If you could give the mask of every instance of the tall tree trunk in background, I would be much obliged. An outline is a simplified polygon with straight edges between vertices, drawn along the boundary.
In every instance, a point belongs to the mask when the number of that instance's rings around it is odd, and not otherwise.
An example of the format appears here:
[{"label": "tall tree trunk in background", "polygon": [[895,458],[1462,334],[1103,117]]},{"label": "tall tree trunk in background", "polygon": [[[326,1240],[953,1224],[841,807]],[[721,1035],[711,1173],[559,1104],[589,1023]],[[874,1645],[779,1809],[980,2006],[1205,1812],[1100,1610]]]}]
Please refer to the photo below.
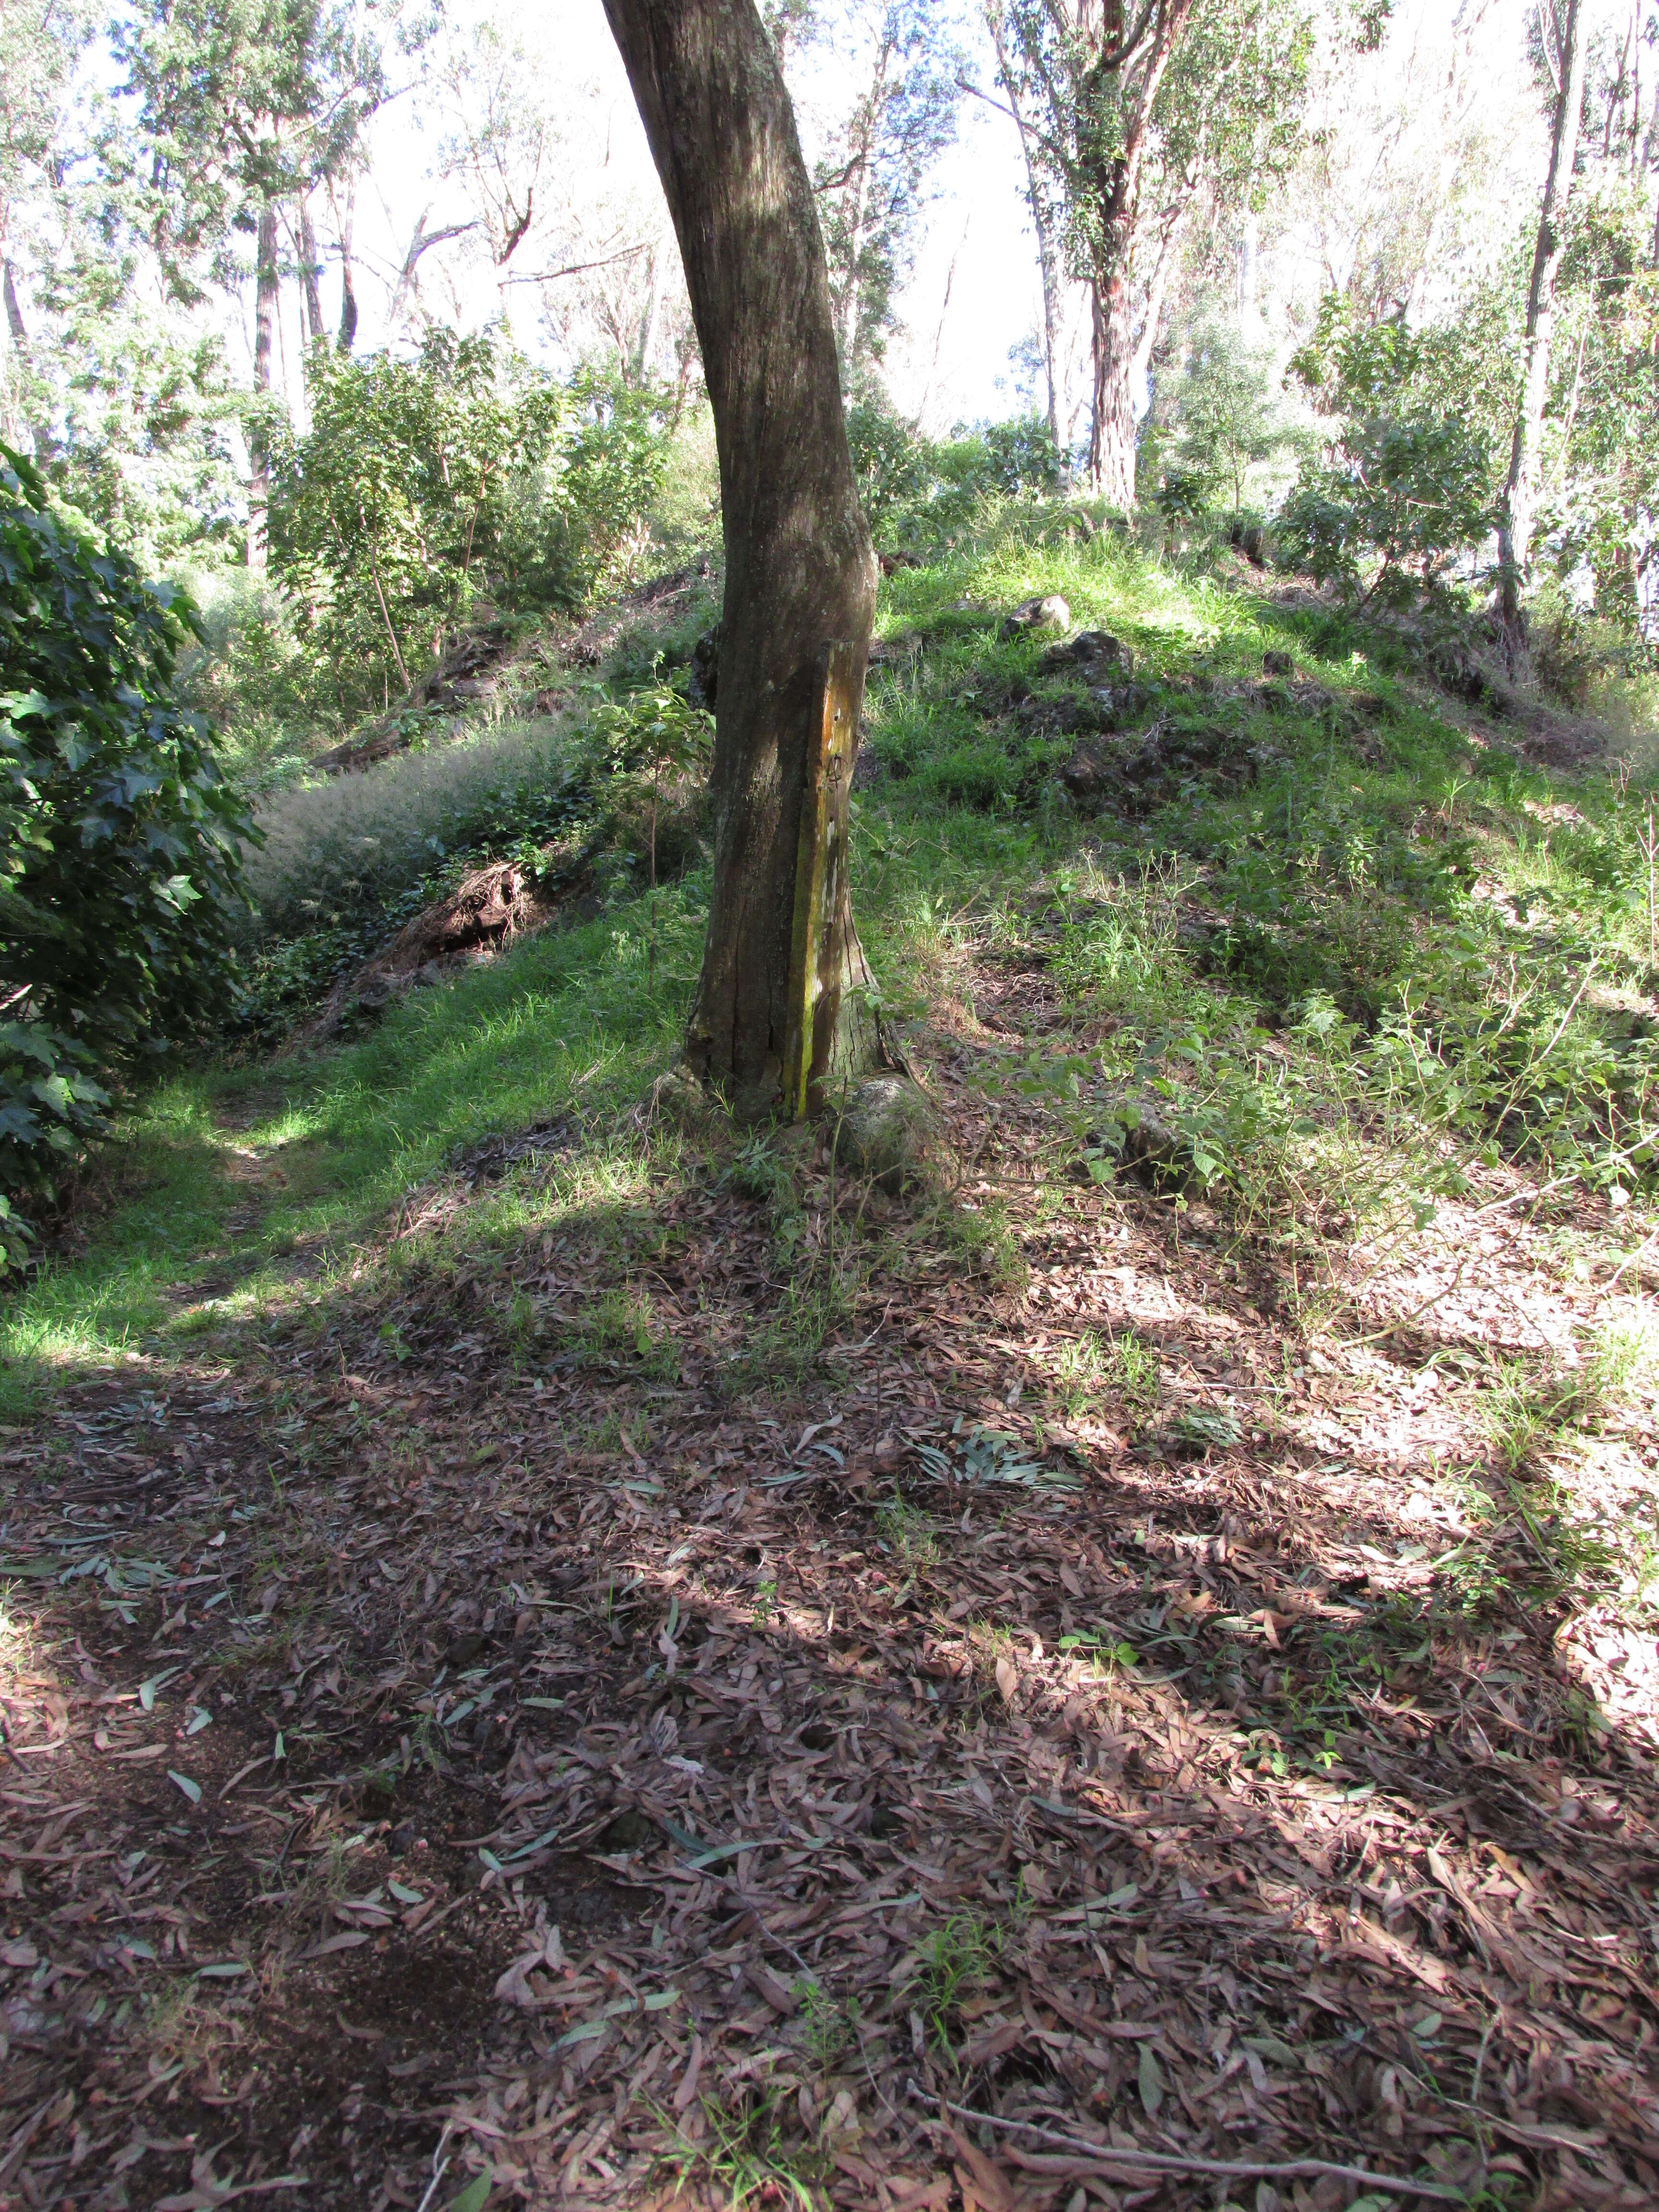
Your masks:
[{"label": "tall tree trunk in background", "polygon": [[[1088,472],[1096,492],[1126,512],[1133,510],[1135,492],[1134,343],[1128,269],[1139,214],[1141,166],[1155,104],[1165,72],[1188,26],[1195,0],[1162,0],[1158,6],[1148,5],[1138,27],[1133,100],[1121,104],[1110,94],[1131,55],[1108,40],[1082,84],[1085,105],[1121,120],[1121,131],[1081,133],[1079,168],[1092,204],[1090,275],[1092,311],[1093,402]],[[1113,39],[1121,34],[1121,9],[1110,15]]]},{"label": "tall tree trunk in background", "polygon": [[1512,661],[1524,642],[1519,592],[1528,560],[1538,489],[1539,458],[1553,325],[1555,282],[1565,242],[1561,228],[1571,191],[1583,106],[1587,53],[1580,0],[1565,0],[1561,34],[1560,83],[1553,121],[1550,160],[1538,230],[1528,305],[1522,390],[1516,422],[1510,466],[1499,512],[1500,594],[1506,649]]},{"label": "tall tree trunk in background", "polygon": [[27,356],[27,337],[15,286],[14,265],[8,257],[3,262],[3,292],[6,322],[10,342],[20,355]]},{"label": "tall tree trunk in background", "polygon": [[[8,346],[24,372],[32,365],[28,338],[15,284],[14,265],[9,257],[0,258],[0,289],[3,292]],[[26,447],[32,457],[44,463],[50,453],[52,441],[49,425],[44,422],[38,427],[27,424],[20,416],[8,425],[1,416],[0,422],[20,447]]]},{"label": "tall tree trunk in background", "polygon": [[848,227],[845,287],[840,305],[839,333],[842,362],[849,378],[854,368],[860,325],[859,265],[863,250],[877,134],[880,127],[882,102],[892,49],[884,38],[878,55],[875,78],[859,125],[859,141],[849,179],[854,192]]},{"label": "tall tree trunk in background", "polygon": [[717,432],[726,565],[712,789],[715,814],[715,878],[699,990],[685,1048],[690,1070],[721,1088],[739,1115],[816,1110],[828,1091],[878,1060],[882,1048],[848,894],[848,800],[876,591],[877,570],[848,451],[824,249],[790,101],[753,0],[605,0],[679,239]]},{"label": "tall tree trunk in background", "polygon": [[331,208],[333,212],[341,258],[342,276],[341,313],[336,343],[337,351],[343,356],[350,356],[358,323],[358,310],[355,295],[352,247],[355,216],[355,179],[348,184],[345,216],[342,222],[331,181],[329,187]]},{"label": "tall tree trunk in background", "polygon": [[307,335],[309,344],[314,347],[327,343],[319,283],[319,265],[314,228],[311,217],[308,195],[301,194],[299,203],[299,228],[301,267],[307,317]]},{"label": "tall tree trunk in background", "polygon": [[1131,214],[1103,226],[1091,288],[1093,391],[1088,469],[1092,489],[1113,506],[1128,514],[1135,505],[1136,421],[1133,401],[1134,343],[1128,285],[1128,258],[1134,223]]},{"label": "tall tree trunk in background", "polygon": [[1048,428],[1056,449],[1061,447],[1058,386],[1058,344],[1060,288],[1059,242],[1054,235],[1052,211],[1044,190],[1036,142],[1021,102],[1017,77],[1006,43],[1000,9],[988,7],[986,15],[1010,110],[1016,125],[1026,170],[1028,203],[1036,237],[1043,310]]},{"label": "tall tree trunk in background", "polygon": [[256,307],[254,355],[254,411],[247,440],[252,469],[248,501],[247,566],[251,573],[263,575],[267,567],[269,484],[269,424],[265,418],[271,384],[272,349],[279,296],[276,210],[269,201],[262,206],[258,222],[256,254]]}]

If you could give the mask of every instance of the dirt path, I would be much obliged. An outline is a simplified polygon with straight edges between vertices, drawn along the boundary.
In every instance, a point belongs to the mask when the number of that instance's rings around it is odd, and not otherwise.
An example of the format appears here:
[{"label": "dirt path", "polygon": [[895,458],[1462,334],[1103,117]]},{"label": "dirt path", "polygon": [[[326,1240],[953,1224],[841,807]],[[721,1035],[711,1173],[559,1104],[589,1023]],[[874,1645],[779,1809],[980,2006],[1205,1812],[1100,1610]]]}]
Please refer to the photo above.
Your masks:
[{"label": "dirt path", "polygon": [[[869,1268],[820,1352],[803,1287],[827,1279],[830,1185],[823,1158],[805,1163],[799,1236],[781,1252],[768,1208],[709,1175],[664,1185],[648,1210],[593,1211],[519,1249],[389,1276],[153,1394],[144,1363],[65,1395],[38,1432],[3,1437],[5,1750],[0,1774],[0,2208],[215,2207],[240,2194],[326,2207],[497,2205],[752,2200],[891,2207],[1410,2203],[1650,2206],[1659,2194],[1654,1639],[1564,1579],[1549,1535],[1495,1474],[1460,1358],[1554,1340],[1583,1316],[1595,1285],[1550,1272],[1547,1234],[1478,1194],[1405,1269],[1372,1269],[1364,1295],[1379,1325],[1311,1345],[1289,1326],[1268,1260],[1132,1186],[1041,1199],[1036,1109],[987,1109],[965,1077],[995,1036],[1041,1026],[1040,981],[1012,968],[978,977],[979,1020],[933,1040],[933,1073],[972,1176],[941,1225],[845,1208]],[[1650,1440],[1609,1425],[1585,1480],[1652,1487]],[[1131,1333],[1152,1363],[1136,1394],[1088,1362]]]}]

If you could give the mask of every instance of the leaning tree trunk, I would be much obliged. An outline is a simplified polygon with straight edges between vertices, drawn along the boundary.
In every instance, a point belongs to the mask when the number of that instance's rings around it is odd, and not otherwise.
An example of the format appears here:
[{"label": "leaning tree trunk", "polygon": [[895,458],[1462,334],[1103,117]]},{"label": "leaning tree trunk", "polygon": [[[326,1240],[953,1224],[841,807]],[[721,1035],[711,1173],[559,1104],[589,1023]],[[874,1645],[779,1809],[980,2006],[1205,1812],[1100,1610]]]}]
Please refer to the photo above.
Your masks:
[{"label": "leaning tree trunk", "polygon": [[875,599],[876,567],[848,452],[823,244],[787,93],[753,0],[605,0],[678,236],[716,427],[726,566],[712,781],[716,863],[709,925],[685,1055],[692,1071],[723,1091],[739,1115],[816,1111],[827,1091],[880,1059],[881,1043],[848,894],[848,800]]},{"label": "leaning tree trunk", "polygon": [[1587,51],[1580,0],[1567,0],[1561,58],[1561,82],[1553,122],[1551,154],[1535,247],[1526,322],[1523,386],[1515,427],[1510,467],[1499,511],[1498,544],[1501,602],[1506,650],[1513,662],[1523,641],[1519,593],[1528,560],[1537,500],[1540,448],[1553,337],[1555,282],[1565,246],[1562,225],[1571,186],[1583,99]]}]

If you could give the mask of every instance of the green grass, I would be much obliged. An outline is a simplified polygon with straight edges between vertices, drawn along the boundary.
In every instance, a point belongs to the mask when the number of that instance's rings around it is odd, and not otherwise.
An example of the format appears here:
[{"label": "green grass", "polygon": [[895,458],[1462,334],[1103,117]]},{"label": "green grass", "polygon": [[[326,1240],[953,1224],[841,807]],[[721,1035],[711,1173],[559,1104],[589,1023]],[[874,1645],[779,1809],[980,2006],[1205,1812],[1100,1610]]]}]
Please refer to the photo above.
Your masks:
[{"label": "green grass", "polygon": [[[1659,1042],[1652,1034],[1643,825],[1652,794],[1653,748],[1626,742],[1627,763],[1549,773],[1503,743],[1473,747],[1412,668],[1402,644],[1222,586],[1202,545],[1179,566],[1109,532],[1086,541],[1063,511],[1017,506],[985,514],[975,541],[885,582],[878,623],[890,651],[870,679],[867,746],[882,774],[854,799],[856,908],[890,1012],[902,1023],[955,1005],[969,1017],[984,962],[1037,956],[1054,988],[1055,1024],[1039,1041],[978,1062],[990,1097],[1038,1098],[1050,1114],[1042,1169],[1054,1188],[1137,1170],[1168,1200],[1202,1194],[1285,1255],[1303,1312],[1316,1310],[1322,1270],[1364,1225],[1406,1236],[1482,1162],[1518,1157],[1557,1189],[1629,1192],[1632,1246],[1644,1236],[1659,1144]],[[515,1180],[468,1200],[469,1237],[520,1235],[537,1207],[632,1204],[643,1140],[618,1121],[675,1050],[695,975],[707,884],[697,870],[659,896],[654,957],[646,905],[619,883],[601,920],[524,945],[393,1006],[374,1032],[327,1050],[186,1073],[151,1094],[88,1175],[80,1256],[56,1258],[10,1297],[0,1319],[0,1419],[15,1418],[53,1376],[141,1354],[157,1373],[227,1330],[253,1328],[324,1294],[482,1139],[568,1116],[586,1131],[579,1152],[529,1198]],[[1145,695],[1114,745],[1123,757],[1153,739],[1176,765],[1126,805],[1081,813],[1055,773],[1074,742],[1021,720],[1022,697],[1051,708],[1066,686],[1039,668],[1046,641],[999,636],[1000,613],[1024,595],[1060,590],[1076,627],[1107,628],[1130,648]],[[757,1138],[729,1161],[732,1191],[769,1208],[778,1268],[799,1279],[734,1365],[733,1382],[813,1372],[857,1288],[849,1256],[798,1269],[804,1217],[793,1154]],[[963,1188],[921,1209],[909,1236],[916,1264],[972,1269],[1018,1291],[1028,1261],[1000,1198]],[[1139,1419],[1156,1403],[1156,1355],[1127,1341],[1060,1354],[1051,1381],[1061,1409],[1079,1413],[1109,1389]],[[654,657],[648,618],[612,672],[623,694]],[[501,1320],[513,1358],[534,1356],[535,1315],[516,1307]],[[1267,649],[1291,653],[1295,676],[1263,682]],[[365,778],[353,835],[377,830]],[[607,1355],[650,1363],[650,1333]],[[305,935],[289,940],[296,974],[311,973]]]},{"label": "green grass", "polygon": [[[163,1370],[206,1330],[255,1323],[324,1290],[469,1147],[489,1137],[574,1115],[597,1127],[592,1144],[548,1204],[615,1196],[637,1176],[636,1146],[606,1135],[607,1122],[673,1054],[689,995],[702,921],[693,884],[660,897],[654,981],[647,983],[647,908],[636,902],[580,930],[529,940],[494,963],[402,1001],[370,1037],[333,1051],[179,1078],[153,1095],[100,1165],[85,1257],[46,1264],[0,1315],[0,1419],[15,1419],[53,1376],[116,1363],[141,1349]],[[507,1233],[518,1200],[511,1185],[473,1210],[474,1234]]]}]

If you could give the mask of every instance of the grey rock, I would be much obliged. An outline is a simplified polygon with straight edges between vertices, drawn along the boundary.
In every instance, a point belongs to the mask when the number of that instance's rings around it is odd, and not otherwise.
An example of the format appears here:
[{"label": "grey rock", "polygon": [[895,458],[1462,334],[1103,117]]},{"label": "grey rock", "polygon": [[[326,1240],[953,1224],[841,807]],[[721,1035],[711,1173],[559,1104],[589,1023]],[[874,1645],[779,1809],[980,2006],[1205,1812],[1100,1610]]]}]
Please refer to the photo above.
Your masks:
[{"label": "grey rock", "polygon": [[1030,630],[1063,629],[1070,624],[1069,604],[1058,593],[1029,599],[1012,611],[1001,624],[1001,635],[1006,640]]},{"label": "grey rock", "polygon": [[868,1078],[856,1087],[838,1109],[833,1109],[835,1155],[839,1164],[855,1176],[869,1178],[890,1195],[924,1182],[941,1140],[941,1127],[937,1109],[913,1079],[901,1073],[885,1073]]}]

